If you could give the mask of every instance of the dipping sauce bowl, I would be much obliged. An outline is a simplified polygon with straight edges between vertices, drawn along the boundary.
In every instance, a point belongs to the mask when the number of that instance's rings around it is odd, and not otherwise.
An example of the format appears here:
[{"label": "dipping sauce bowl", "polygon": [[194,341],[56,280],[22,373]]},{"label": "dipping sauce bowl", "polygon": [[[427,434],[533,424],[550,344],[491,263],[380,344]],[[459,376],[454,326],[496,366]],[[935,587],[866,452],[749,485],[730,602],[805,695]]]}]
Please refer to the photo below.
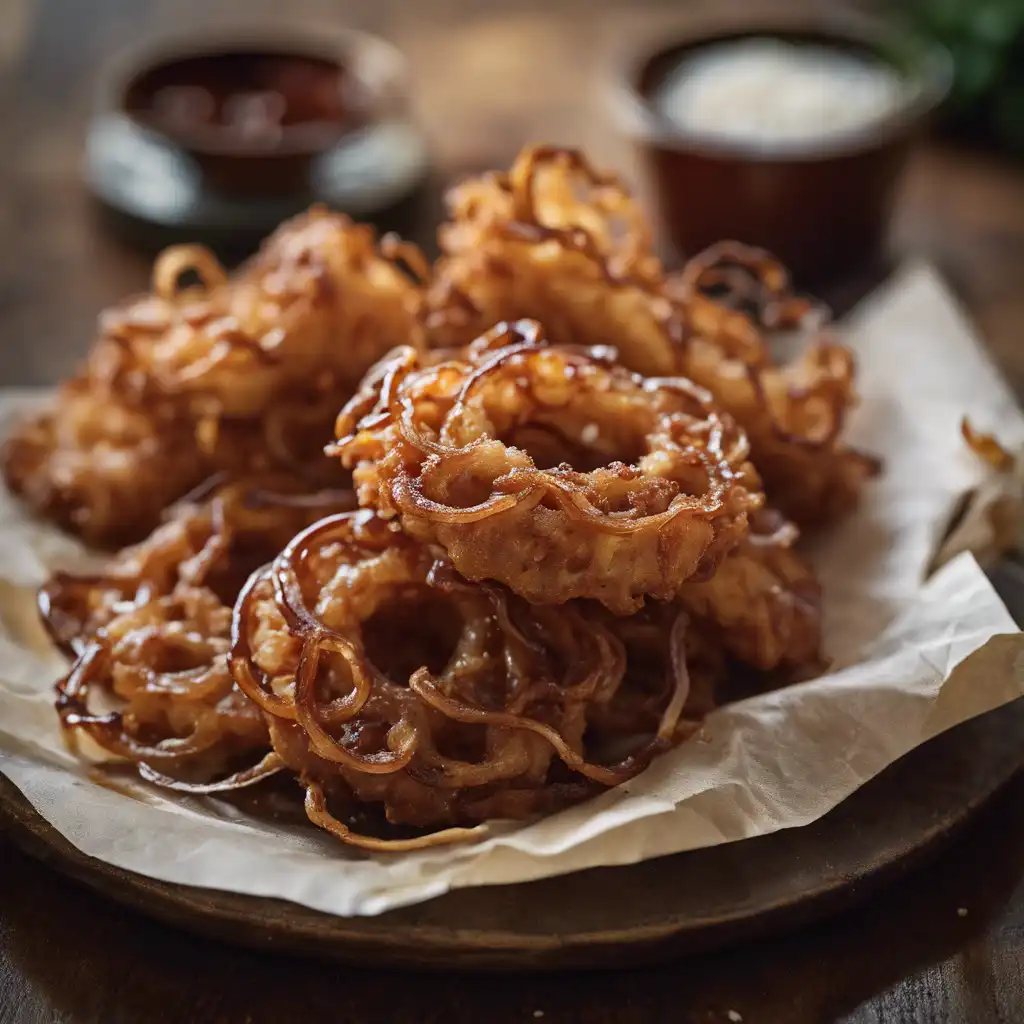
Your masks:
[{"label": "dipping sauce bowl", "polygon": [[163,38],[131,50],[110,65],[101,79],[87,145],[86,174],[91,190],[122,226],[145,226],[154,245],[195,239],[220,248],[249,247],[283,220],[318,201],[367,221],[400,202],[420,185],[427,171],[427,147],[409,112],[406,61],[394,46],[374,36],[342,28],[305,31],[268,27]]},{"label": "dipping sauce bowl", "polygon": [[[723,238],[765,247],[784,262],[803,286],[820,286],[869,265],[879,257],[889,225],[896,189],[912,145],[951,86],[951,62],[946,51],[924,44],[890,24],[868,19],[840,19],[771,22],[689,35],[634,57],[617,83],[615,96],[621,125],[640,150],[666,235],[681,256],[690,255]],[[838,125],[846,109],[836,105],[835,124],[809,122],[805,133],[791,131],[797,111],[772,110],[771,104],[788,102],[782,83],[753,96],[738,83],[719,105],[685,112],[696,127],[671,109],[674,79],[714,47],[720,66],[732,45],[740,76],[743,54],[763,53],[764,43],[828,73],[821,55],[836,54],[836,75],[848,75],[851,64],[860,63],[899,83],[899,90],[860,124]],[[794,101],[807,107],[811,118],[826,118],[813,85]],[[735,116],[750,129],[744,138],[742,125],[730,124],[729,100],[736,103]],[[738,108],[743,102],[760,104],[761,114]]]}]

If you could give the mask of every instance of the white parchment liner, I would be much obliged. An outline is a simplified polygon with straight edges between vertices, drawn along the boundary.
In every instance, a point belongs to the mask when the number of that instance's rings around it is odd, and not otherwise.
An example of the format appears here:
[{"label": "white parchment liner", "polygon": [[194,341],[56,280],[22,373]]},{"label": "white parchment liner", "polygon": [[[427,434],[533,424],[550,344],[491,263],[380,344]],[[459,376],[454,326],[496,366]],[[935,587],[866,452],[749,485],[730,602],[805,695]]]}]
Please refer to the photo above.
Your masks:
[{"label": "white parchment liner", "polygon": [[[430,898],[455,887],[516,882],[601,865],[622,864],[807,824],[821,816],[900,756],[943,730],[1024,694],[1024,640],[970,553],[959,555],[925,585],[922,576],[957,499],[983,479],[986,471],[965,449],[958,428],[962,414],[1014,447],[1024,440],[1024,419],[936,274],[926,267],[911,267],[869,300],[851,321],[849,338],[858,355],[864,401],[852,422],[851,440],[886,459],[885,475],[870,486],[861,512],[820,541],[812,553],[826,587],[826,640],[836,668],[822,679],[734,704],[711,715],[702,740],[693,740],[660,759],[640,777],[585,804],[526,827],[495,827],[491,837],[472,846],[439,848],[415,854],[368,856],[352,853],[324,834],[252,821],[216,799],[168,798],[138,783],[111,789],[67,753],[60,742],[50,691],[61,661],[47,650],[32,610],[32,591],[54,564],[73,565],[83,556],[76,545],[24,517],[7,495],[0,498],[0,768],[62,835],[87,854],[157,879],[285,899],[341,915],[369,915]],[[0,397],[0,420],[25,407],[26,396]]]}]

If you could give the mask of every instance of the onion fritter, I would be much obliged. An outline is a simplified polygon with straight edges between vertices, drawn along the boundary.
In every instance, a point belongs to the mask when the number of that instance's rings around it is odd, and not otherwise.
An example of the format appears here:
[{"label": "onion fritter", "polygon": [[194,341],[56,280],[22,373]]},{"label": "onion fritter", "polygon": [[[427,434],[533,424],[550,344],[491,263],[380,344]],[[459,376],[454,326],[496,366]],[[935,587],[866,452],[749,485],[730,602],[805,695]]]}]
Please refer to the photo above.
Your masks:
[{"label": "onion fritter", "polygon": [[575,152],[536,146],[523,151],[508,174],[489,174],[456,187],[449,196],[450,220],[439,230],[443,253],[426,294],[424,320],[431,345],[445,350],[465,345],[496,323],[530,317],[540,322],[553,344],[578,346],[613,345],[623,366],[644,374],[685,376],[709,390],[720,406],[746,430],[771,503],[801,524],[816,524],[842,515],[855,504],[864,480],[877,469],[877,462],[844,447],[838,434],[856,398],[851,353],[833,342],[815,342],[792,364],[773,366],[764,330],[799,328],[815,310],[810,303],[793,295],[783,268],[761,251],[733,243],[716,246],[693,259],[680,273],[667,278],[651,248],[649,228],[636,202],[613,176],[598,174]]},{"label": "onion fritter", "polygon": [[598,175],[577,152],[538,147],[524,150],[508,174],[491,173],[456,186],[448,195],[450,220],[438,229],[442,253],[425,297],[424,320],[432,348],[459,348],[501,322],[529,318],[539,320],[552,343],[577,346],[614,345],[623,364],[640,373],[665,376],[677,370],[676,352],[664,327],[673,314],[672,300],[660,294],[663,279],[660,263],[650,250],[650,230],[646,217],[613,176]]},{"label": "onion fritter", "polygon": [[[522,818],[555,810],[636,775],[655,755],[693,730],[683,714],[690,686],[684,653],[685,615],[672,629],[672,672],[623,719],[614,715],[616,695],[627,675],[623,645],[606,626],[607,616],[583,605],[532,607],[497,585],[471,585],[396,527],[365,511],[328,518],[297,537],[268,570],[255,574],[236,606],[231,667],[239,686],[270,716],[273,747],[306,784],[308,816],[347,842],[370,849],[407,849],[466,838],[465,826],[493,818]],[[444,830],[411,839],[380,839],[358,834],[327,809],[328,801],[344,815],[367,805],[381,805],[389,822]],[[612,752],[607,760],[598,758],[596,746]],[[587,731],[592,713],[598,730]]]},{"label": "onion fritter", "polygon": [[[202,792],[223,791],[254,783],[281,766],[270,754],[268,734],[260,712],[235,686],[227,665],[232,603],[249,573],[275,556],[294,533],[322,514],[353,505],[351,493],[305,494],[294,480],[274,478],[221,484],[174,507],[168,520],[151,538],[115,557],[104,574],[90,577],[56,576],[40,594],[41,612],[57,645],[77,659],[68,676],[58,684],[57,707],[67,734],[85,733],[108,753],[135,763],[144,777],[169,787]],[[107,712],[89,711],[90,696],[99,691],[119,709]],[[239,760],[247,760],[251,766],[237,770]]]},{"label": "onion fritter", "polygon": [[[262,418],[281,397],[314,381],[320,391],[351,394],[366,369],[393,345],[416,343],[418,290],[397,263],[379,252],[372,227],[354,224],[342,215],[315,208],[283,225],[265,242],[258,255],[234,277],[228,277],[208,251],[198,246],[177,246],[160,254],[153,271],[153,293],[106,312],[100,319],[101,337],[89,360],[93,379],[110,383],[116,390],[141,397],[150,392],[180,400],[198,420],[208,415],[230,419]],[[191,271],[200,277],[201,286],[180,288],[181,278]]]},{"label": "onion fritter", "polygon": [[[229,279],[208,251],[194,245],[169,249],[158,258],[153,275],[153,293],[106,312],[81,376],[63,387],[53,408],[25,425],[5,446],[2,462],[9,485],[35,507],[98,545],[119,545],[146,535],[156,524],[161,509],[217,470],[240,474],[277,469],[327,484],[333,466],[321,456],[337,412],[371,364],[396,344],[418,345],[418,286],[400,269],[398,258],[426,273],[415,251],[390,242],[378,250],[370,227],[352,225],[345,217],[316,209],[282,226],[239,274]],[[191,270],[202,284],[179,289],[181,278]]]},{"label": "onion fritter", "polygon": [[404,531],[423,542],[441,544],[457,571],[470,580],[497,580],[533,604],[556,604],[577,597],[597,599],[618,615],[640,608],[645,596],[671,599],[685,579],[709,575],[745,532],[747,513],[762,502],[743,432],[716,410],[707,393],[683,379],[645,379],[612,364],[605,354],[553,348],[541,337],[536,323],[500,326],[473,344],[463,358],[423,367],[412,350],[400,350],[379,366],[339,418],[336,451],[353,471],[362,505],[400,518]]}]

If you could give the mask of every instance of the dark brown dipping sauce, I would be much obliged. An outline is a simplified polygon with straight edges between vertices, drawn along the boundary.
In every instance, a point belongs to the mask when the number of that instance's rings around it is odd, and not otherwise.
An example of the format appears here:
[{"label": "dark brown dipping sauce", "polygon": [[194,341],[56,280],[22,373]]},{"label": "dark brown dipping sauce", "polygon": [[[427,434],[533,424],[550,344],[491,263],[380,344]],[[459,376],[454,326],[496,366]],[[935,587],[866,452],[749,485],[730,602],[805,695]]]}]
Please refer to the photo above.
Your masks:
[{"label": "dark brown dipping sauce", "polygon": [[202,146],[271,149],[294,143],[301,144],[350,131],[361,123],[356,82],[343,66],[334,61],[313,56],[255,51],[235,51],[172,59],[143,71],[129,83],[123,100],[126,111],[140,121],[187,144]]}]

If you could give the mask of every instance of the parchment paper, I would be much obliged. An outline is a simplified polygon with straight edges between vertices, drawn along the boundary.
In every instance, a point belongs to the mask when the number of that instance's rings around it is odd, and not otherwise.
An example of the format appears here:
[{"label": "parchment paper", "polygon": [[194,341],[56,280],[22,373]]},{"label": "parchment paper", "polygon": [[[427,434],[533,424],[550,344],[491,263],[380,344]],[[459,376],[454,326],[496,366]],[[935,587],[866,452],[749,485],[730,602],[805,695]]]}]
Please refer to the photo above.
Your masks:
[{"label": "parchment paper", "polygon": [[[68,564],[83,556],[77,546],[24,518],[6,495],[0,510],[0,768],[67,839],[91,856],[167,881],[284,898],[330,913],[369,915],[430,898],[454,887],[515,882],[600,865],[621,864],[803,825],[820,817],[897,758],[946,728],[1014,699],[1024,693],[1024,640],[970,553],[961,553],[925,584],[923,575],[959,497],[982,482],[987,472],[965,449],[957,430],[962,414],[1016,447],[1024,438],[1024,419],[933,270],[919,266],[906,269],[852,319],[849,338],[859,356],[864,402],[854,419],[852,440],[886,458],[886,474],[870,487],[862,510],[812,551],[826,587],[828,651],[836,657],[835,670],[821,679],[728,706],[711,716],[701,737],[661,758],[639,778],[588,803],[526,827],[495,825],[489,838],[472,846],[442,848],[411,855],[360,856],[325,835],[254,821],[216,799],[168,798],[140,784],[105,784],[63,750],[49,693],[61,661],[46,648],[32,611],[32,589],[55,563]],[[8,395],[0,404],[5,415],[29,399]]]}]

